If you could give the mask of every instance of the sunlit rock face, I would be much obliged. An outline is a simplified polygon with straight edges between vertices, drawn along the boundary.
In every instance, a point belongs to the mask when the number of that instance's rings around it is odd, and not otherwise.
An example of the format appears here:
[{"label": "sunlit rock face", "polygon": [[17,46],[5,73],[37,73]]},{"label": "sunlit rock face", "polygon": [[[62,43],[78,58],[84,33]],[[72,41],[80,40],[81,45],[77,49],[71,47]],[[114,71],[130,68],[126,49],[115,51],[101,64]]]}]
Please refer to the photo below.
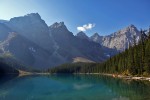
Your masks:
[{"label": "sunlit rock face", "polygon": [[110,48],[117,49],[118,51],[122,51],[129,47],[130,45],[132,46],[134,42],[134,37],[135,37],[137,44],[139,40],[141,35],[140,34],[139,30],[133,25],[131,25],[121,30],[119,30],[119,31],[107,36],[100,36],[97,34],[93,34],[95,35],[91,36],[91,40],[100,44],[103,46]]}]

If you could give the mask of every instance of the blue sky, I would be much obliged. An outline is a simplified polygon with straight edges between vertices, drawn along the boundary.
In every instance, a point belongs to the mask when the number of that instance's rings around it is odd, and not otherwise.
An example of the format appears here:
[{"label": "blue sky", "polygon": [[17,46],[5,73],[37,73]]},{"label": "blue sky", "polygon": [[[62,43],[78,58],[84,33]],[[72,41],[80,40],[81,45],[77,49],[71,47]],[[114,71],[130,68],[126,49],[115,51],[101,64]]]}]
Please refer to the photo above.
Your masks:
[{"label": "blue sky", "polygon": [[76,33],[78,32],[77,27],[81,27],[78,29],[86,29],[84,30],[90,37],[93,33],[97,32],[101,35],[106,35],[114,32],[131,24],[133,24],[139,28],[148,28],[150,25],[150,0],[0,0],[0,19],[5,19],[7,20],[13,17],[21,16],[25,15],[29,13],[39,13],[41,16],[46,22],[49,26],[55,22],[59,22],[64,21],[66,25],[71,32]]}]

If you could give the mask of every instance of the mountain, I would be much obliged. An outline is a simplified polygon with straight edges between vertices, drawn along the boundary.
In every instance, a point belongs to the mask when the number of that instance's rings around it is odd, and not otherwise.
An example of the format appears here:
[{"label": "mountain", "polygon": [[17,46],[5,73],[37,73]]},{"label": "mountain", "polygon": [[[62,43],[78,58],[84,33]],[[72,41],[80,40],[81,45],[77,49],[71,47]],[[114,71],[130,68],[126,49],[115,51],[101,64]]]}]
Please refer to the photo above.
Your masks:
[{"label": "mountain", "polygon": [[100,44],[103,46],[114,49],[117,49],[119,51],[123,51],[131,45],[133,45],[134,41],[134,35],[137,43],[138,42],[140,38],[141,35],[140,32],[134,25],[131,25],[121,30],[119,30],[119,31],[107,36],[99,36],[97,33],[90,37],[91,40]]},{"label": "mountain", "polygon": [[89,40],[89,38],[84,32],[80,31],[80,32],[76,34],[76,38],[77,37],[81,39],[84,39]]},{"label": "mountain", "polygon": [[59,22],[61,23],[55,23],[49,27],[51,36],[52,36],[55,42],[56,51],[55,53],[65,60],[71,60],[72,62],[73,58],[77,57],[81,57],[94,61],[102,61],[107,58],[104,56],[102,47],[98,44],[90,41],[88,41],[84,39],[79,38],[73,35],[73,33],[72,33],[68,30],[64,24],[64,22]]},{"label": "mountain", "polygon": [[38,45],[22,36],[20,34],[14,33],[9,33],[8,38],[7,36],[6,40],[1,43],[0,44],[0,50],[2,54],[6,53],[10,53],[19,61],[27,66],[35,67],[37,68],[41,68],[41,66],[48,66],[50,65],[49,56],[50,55],[52,54],[48,51],[42,48]]},{"label": "mountain", "polygon": [[140,33],[134,25],[131,25],[128,27],[112,34],[107,36],[101,36],[100,37],[98,33],[96,33],[92,36],[90,38],[83,32],[79,32],[75,37],[72,32],[69,31],[64,23],[65,22],[56,22],[53,24],[49,26],[42,19],[38,13],[32,13],[27,15],[13,18],[8,21],[3,21],[0,25],[0,55],[2,55],[6,53],[10,53],[17,61],[26,66],[29,66],[29,68],[45,69],[48,68],[66,63],[79,62],[100,62],[104,61],[117,53],[117,50],[121,51],[128,47],[129,45],[133,43],[133,39],[135,35],[136,37],[138,42],[139,36],[140,38]]},{"label": "mountain", "polygon": [[11,33],[11,29],[4,24],[2,23],[0,23],[0,41],[1,41],[5,40],[9,33],[10,31]]},{"label": "mountain", "polygon": [[[149,38],[143,38],[142,36],[142,41],[141,41],[135,46],[131,47],[120,53],[112,57],[104,62],[100,63],[81,63],[65,64],[61,65],[49,70],[50,73],[85,73],[108,73],[113,74],[113,76],[117,77],[118,75],[133,76],[142,76],[146,77],[150,76],[150,41],[150,32],[149,35],[146,36]],[[146,34],[144,33],[146,32],[142,32],[143,33],[142,35]]]},{"label": "mountain", "polygon": [[26,38],[35,43],[41,47],[46,50],[51,50],[49,51],[54,50],[49,46],[54,44],[52,43],[54,42],[52,42],[50,37],[49,34],[49,30],[47,25],[44,20],[43,21],[38,13],[32,13],[24,16],[12,18],[11,17],[10,21],[6,22],[5,25],[6,25],[10,28],[13,29],[11,30],[21,35]]},{"label": "mountain", "polygon": [[90,38],[90,40],[95,41],[93,42],[101,43],[103,38],[103,36],[101,36],[97,33],[94,33]]},{"label": "mountain", "polygon": [[[73,33],[69,31],[64,23],[64,22],[57,23],[57,22],[50,26],[47,25],[44,20],[43,21],[38,13],[32,13],[27,15],[13,18],[3,23],[0,23],[0,51],[0,55],[2,55],[6,53],[10,53],[17,61],[26,66],[29,66],[29,68],[33,68],[44,69],[59,65],[65,63],[71,63],[75,60],[73,59],[81,58],[85,61],[96,62],[101,62],[107,59],[109,57],[105,55],[105,54],[102,46],[99,44],[92,41],[88,41],[85,39],[78,38],[78,37],[73,35]],[[77,60],[80,61],[82,60]]]},{"label": "mountain", "polygon": [[0,18],[0,23],[4,23],[8,21],[6,20],[1,20]]}]

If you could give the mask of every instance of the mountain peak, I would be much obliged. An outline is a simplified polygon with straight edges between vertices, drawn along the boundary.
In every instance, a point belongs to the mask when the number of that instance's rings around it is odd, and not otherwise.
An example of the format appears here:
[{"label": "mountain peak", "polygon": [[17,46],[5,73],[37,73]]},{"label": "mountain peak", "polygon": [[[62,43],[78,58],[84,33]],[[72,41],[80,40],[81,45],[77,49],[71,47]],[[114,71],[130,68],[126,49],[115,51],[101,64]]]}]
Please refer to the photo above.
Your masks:
[{"label": "mountain peak", "polygon": [[28,14],[23,16],[15,17],[9,20],[11,21],[8,22],[4,24],[7,25],[10,29],[14,29],[12,30],[23,36],[29,40],[37,44],[41,47],[47,50],[50,50],[50,47],[48,46],[50,43],[54,43],[50,40],[49,31],[49,29],[47,25],[43,19],[41,19],[40,15],[37,13],[30,13],[32,14]]},{"label": "mountain peak", "polygon": [[130,23],[129,27],[135,27],[135,25],[131,24]]},{"label": "mountain peak", "polygon": [[89,37],[82,31],[80,31],[80,32],[76,34],[76,36],[82,39],[89,39]]},{"label": "mountain peak", "polygon": [[130,25],[125,29],[130,30],[137,30],[136,26],[132,24]]},{"label": "mountain peak", "polygon": [[24,16],[32,17],[36,18],[34,17],[38,18],[41,18],[41,16],[37,13],[31,13]]},{"label": "mountain peak", "polygon": [[65,22],[58,22],[60,23],[56,22],[49,27],[51,28],[60,28],[60,27],[62,28],[66,28],[65,24],[63,23]]},{"label": "mountain peak", "polygon": [[99,38],[99,34],[97,32],[92,35],[93,36],[98,36]]},{"label": "mountain peak", "polygon": [[101,45],[102,45],[106,47],[114,49],[115,48],[120,51],[123,51],[128,48],[130,44],[133,45],[134,41],[133,42],[134,38],[135,35],[136,41],[137,44],[140,39],[140,33],[138,29],[132,24],[128,26],[110,35],[104,37],[101,43]]},{"label": "mountain peak", "polygon": [[37,13],[32,13],[22,16],[11,18],[10,21],[14,21],[14,20],[18,21],[26,18],[26,19],[30,19],[35,20],[40,19],[41,21],[41,16]]},{"label": "mountain peak", "polygon": [[136,25],[131,24],[125,29],[133,29],[137,30],[138,29],[134,26]]},{"label": "mountain peak", "polygon": [[90,38],[94,39],[95,37],[97,39],[101,37],[97,32],[93,34]]},{"label": "mountain peak", "polygon": [[[61,36],[64,36],[64,38],[69,36],[73,36],[73,33],[69,31],[64,23],[65,22],[58,22],[60,23],[56,22],[55,23],[50,26],[49,25],[49,30],[52,35],[54,36],[55,34],[55,36],[58,35],[56,36],[63,38]],[[60,35],[60,34],[61,34],[62,35]]]},{"label": "mountain peak", "polygon": [[91,40],[97,43],[101,43],[102,41],[103,36],[100,36],[97,32],[93,34],[90,38]]},{"label": "mountain peak", "polygon": [[81,31],[76,34],[78,35],[87,35],[82,31]]},{"label": "mountain peak", "polygon": [[139,33],[138,29],[135,27],[136,26],[132,24],[120,30],[113,35],[122,35],[120,34],[133,35],[134,34],[135,35]]}]

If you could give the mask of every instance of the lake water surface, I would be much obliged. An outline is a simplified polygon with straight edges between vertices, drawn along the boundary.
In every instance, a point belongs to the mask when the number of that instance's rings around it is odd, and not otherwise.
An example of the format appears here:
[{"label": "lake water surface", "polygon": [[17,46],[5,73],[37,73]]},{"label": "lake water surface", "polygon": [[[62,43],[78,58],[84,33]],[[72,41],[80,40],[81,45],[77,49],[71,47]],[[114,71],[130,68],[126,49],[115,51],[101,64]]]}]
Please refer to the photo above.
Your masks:
[{"label": "lake water surface", "polygon": [[150,100],[150,82],[135,81],[119,79],[106,76],[96,75],[36,75],[34,76],[29,76],[10,78],[0,78],[0,100]]}]

